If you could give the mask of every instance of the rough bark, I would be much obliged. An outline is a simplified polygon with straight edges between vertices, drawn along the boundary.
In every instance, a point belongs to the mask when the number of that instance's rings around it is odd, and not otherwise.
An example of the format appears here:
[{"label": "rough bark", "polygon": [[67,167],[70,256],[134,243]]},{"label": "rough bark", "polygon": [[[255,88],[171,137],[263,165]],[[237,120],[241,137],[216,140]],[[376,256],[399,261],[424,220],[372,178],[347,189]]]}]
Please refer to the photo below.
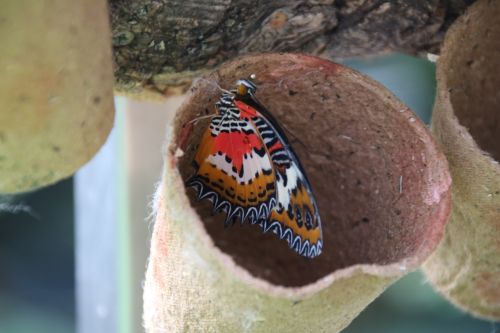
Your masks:
[{"label": "rough bark", "polygon": [[131,92],[145,88],[163,93],[174,86],[187,87],[192,78],[226,60],[245,53],[279,51],[300,52],[319,55],[336,61],[342,58],[374,55],[396,51],[417,54],[428,52],[438,52],[443,35],[450,24],[474,0],[427,0],[423,1],[401,0],[388,1],[372,0],[339,1],[331,0],[278,0],[274,1],[218,0],[203,1],[195,0],[110,0],[110,6],[115,64],[116,87],[120,91]]}]

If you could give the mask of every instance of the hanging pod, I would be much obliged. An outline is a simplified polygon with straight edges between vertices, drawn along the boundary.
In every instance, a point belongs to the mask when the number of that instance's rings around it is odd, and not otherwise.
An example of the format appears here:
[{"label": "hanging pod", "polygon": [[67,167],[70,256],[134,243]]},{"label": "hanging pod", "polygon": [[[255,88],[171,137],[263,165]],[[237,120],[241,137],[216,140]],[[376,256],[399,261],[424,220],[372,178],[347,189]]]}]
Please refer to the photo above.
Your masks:
[{"label": "hanging pod", "polygon": [[[450,207],[450,180],[446,161],[427,129],[408,108],[378,83],[350,69],[316,57],[293,54],[263,54],[246,56],[224,64],[211,74],[195,82],[169,133],[162,179],[155,199],[156,215],[144,293],[144,322],[147,332],[339,332],[388,286],[402,276],[418,267],[437,245],[443,234]],[[239,79],[246,78],[255,73],[256,97],[274,117],[286,134],[304,169],[315,196],[322,224],[322,253],[312,259],[299,255],[271,232],[263,233],[258,225],[236,223],[224,228],[225,212],[213,213],[213,204],[208,200],[197,200],[197,191],[184,185],[196,170],[191,166],[204,134],[216,110],[215,105],[225,89],[231,89]]]}]

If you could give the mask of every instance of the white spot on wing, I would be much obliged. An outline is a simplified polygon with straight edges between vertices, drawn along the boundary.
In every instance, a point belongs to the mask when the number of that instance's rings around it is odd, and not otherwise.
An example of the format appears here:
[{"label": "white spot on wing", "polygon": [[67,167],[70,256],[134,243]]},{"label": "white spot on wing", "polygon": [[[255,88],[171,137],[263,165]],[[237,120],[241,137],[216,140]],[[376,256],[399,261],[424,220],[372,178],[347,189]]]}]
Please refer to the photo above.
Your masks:
[{"label": "white spot on wing", "polygon": [[225,154],[219,155],[210,155],[207,159],[208,162],[214,164],[220,169],[226,172],[231,176],[234,176],[238,182],[244,182],[245,184],[249,182],[249,180],[254,179],[256,173],[262,173],[262,170],[271,170],[271,163],[269,158],[266,154],[262,157],[255,153],[248,153],[246,159],[243,159],[243,168],[244,170],[242,178],[238,174],[238,172],[233,172],[233,164],[226,161]]},{"label": "white spot on wing", "polygon": [[285,187],[283,179],[278,179],[277,184],[278,197],[278,201],[285,209],[288,207],[292,190],[297,186],[298,172],[299,172],[295,165],[291,167],[286,169],[287,183]]}]

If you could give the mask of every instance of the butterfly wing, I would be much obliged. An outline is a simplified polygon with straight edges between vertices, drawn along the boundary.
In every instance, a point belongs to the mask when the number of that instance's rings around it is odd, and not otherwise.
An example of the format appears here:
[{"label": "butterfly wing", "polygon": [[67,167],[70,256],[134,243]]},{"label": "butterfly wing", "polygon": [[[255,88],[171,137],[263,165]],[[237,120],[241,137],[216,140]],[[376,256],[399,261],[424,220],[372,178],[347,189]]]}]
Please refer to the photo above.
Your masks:
[{"label": "butterfly wing", "polygon": [[286,239],[290,247],[301,255],[312,258],[320,254],[322,249],[322,233],[320,217],[310,184],[296,155],[289,143],[284,133],[270,113],[253,98],[249,100],[236,100],[235,104],[257,130],[271,159],[276,178],[277,203],[271,212],[269,219],[260,222],[265,232],[270,230],[280,236],[281,239]]},{"label": "butterfly wing", "polygon": [[202,138],[193,162],[196,172],[188,181],[186,185],[196,187],[199,199],[207,198],[212,201],[215,212],[223,210],[226,214],[225,226],[238,217],[242,223],[248,220],[253,224],[263,219],[267,219],[271,211],[276,204],[276,181],[275,174],[270,157],[267,153],[264,144],[257,131],[250,121],[227,116],[215,116]]}]

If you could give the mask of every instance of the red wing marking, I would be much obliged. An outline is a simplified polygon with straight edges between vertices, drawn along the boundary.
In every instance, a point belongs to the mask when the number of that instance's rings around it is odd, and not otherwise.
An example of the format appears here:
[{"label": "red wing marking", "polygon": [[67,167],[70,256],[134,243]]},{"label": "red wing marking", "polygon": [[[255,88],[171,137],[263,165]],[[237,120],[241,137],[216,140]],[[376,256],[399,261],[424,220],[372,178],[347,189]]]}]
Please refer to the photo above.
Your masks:
[{"label": "red wing marking", "polygon": [[[221,211],[226,212],[226,225],[238,217],[241,222],[248,221],[253,224],[263,219],[267,219],[271,210],[276,204],[275,174],[270,159],[269,155],[264,154],[265,150],[260,138],[252,128],[250,123],[246,124],[244,129],[236,125],[227,132],[222,132],[220,123],[212,123],[211,127],[206,130],[202,138],[194,159],[196,172],[186,183],[196,189],[199,199],[207,198],[213,202],[214,212]],[[219,122],[220,118],[213,118]]]},{"label": "red wing marking", "polygon": [[255,109],[243,102],[236,99],[235,104],[241,112],[241,116],[242,118],[244,117],[249,118],[257,116],[257,112]]},{"label": "red wing marking", "polygon": [[281,148],[283,148],[283,146],[281,142],[280,141],[276,141],[276,143],[269,148],[268,149],[269,152],[272,153],[277,150]]},{"label": "red wing marking", "polygon": [[254,149],[262,149],[263,143],[256,133],[246,134],[243,132],[220,132],[214,140],[214,145],[211,153],[214,154],[221,152],[231,159],[234,166],[239,172],[241,169],[244,155],[250,153]]}]

